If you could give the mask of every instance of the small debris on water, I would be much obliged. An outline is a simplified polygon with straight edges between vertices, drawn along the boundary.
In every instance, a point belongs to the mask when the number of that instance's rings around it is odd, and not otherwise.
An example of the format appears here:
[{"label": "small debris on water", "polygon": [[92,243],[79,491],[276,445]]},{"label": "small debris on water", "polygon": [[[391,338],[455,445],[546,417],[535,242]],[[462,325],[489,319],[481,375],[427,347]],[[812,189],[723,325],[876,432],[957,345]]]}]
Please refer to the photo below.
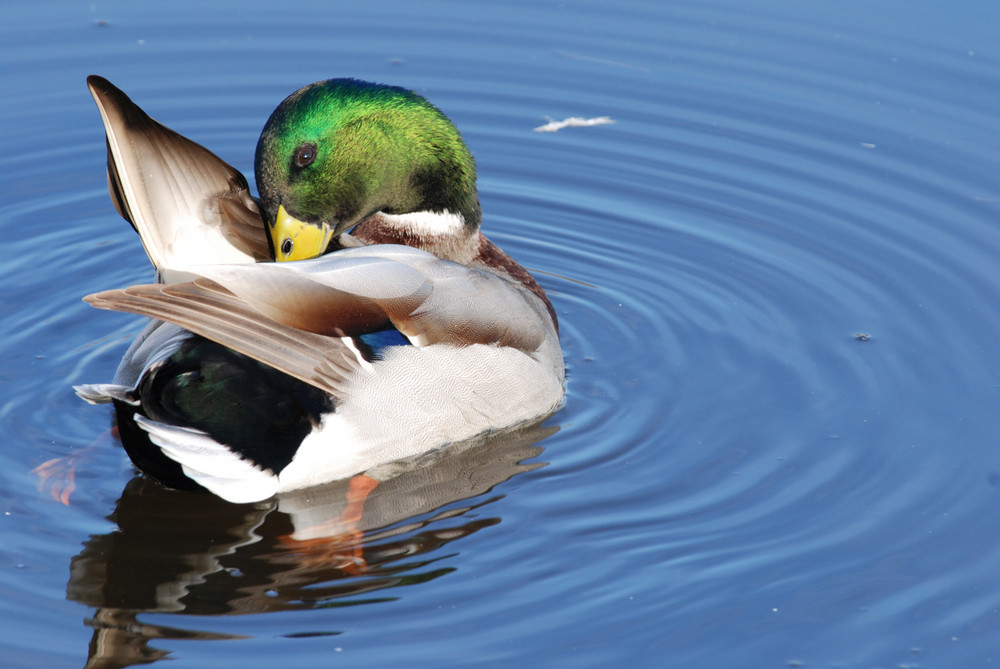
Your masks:
[{"label": "small debris on water", "polygon": [[534,132],[555,132],[567,127],[583,127],[610,124],[614,124],[617,122],[607,116],[593,118],[571,117],[565,119],[561,121],[557,121],[548,117],[549,123],[534,128]]},{"label": "small debris on water", "polygon": [[859,341],[868,341],[871,337],[870,333],[860,332],[854,335],[855,339]]}]

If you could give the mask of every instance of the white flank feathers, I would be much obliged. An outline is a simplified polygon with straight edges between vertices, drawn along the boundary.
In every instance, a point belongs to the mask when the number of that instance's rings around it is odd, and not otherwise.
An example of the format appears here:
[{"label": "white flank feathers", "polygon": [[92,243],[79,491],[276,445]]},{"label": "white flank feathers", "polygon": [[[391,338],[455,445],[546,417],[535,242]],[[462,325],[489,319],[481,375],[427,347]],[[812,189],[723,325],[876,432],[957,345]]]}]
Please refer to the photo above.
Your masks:
[{"label": "white flank feathers", "polygon": [[278,490],[278,477],[254,465],[200,431],[153,421],[137,413],[135,419],[137,424],[149,434],[151,441],[162,449],[163,453],[180,464],[188,477],[220,497],[235,503],[246,503],[271,498]]}]

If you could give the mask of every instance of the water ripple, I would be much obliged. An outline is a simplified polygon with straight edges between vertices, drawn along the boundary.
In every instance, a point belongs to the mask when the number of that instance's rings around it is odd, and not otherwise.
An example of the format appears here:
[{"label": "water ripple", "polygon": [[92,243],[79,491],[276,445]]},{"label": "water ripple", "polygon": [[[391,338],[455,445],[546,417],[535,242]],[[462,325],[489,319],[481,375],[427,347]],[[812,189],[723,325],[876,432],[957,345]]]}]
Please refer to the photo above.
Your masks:
[{"label": "water ripple", "polygon": [[[9,250],[1,267],[4,357],[0,423],[6,441],[26,447],[1,450],[5,498],[19,542],[4,549],[5,562],[61,575],[29,581],[4,575],[0,584],[20,601],[63,592],[64,563],[79,550],[81,527],[99,548],[111,524],[105,518],[119,494],[144,507],[149,490],[121,490],[131,475],[121,452],[99,445],[78,484],[90,495],[63,513],[37,505],[31,468],[49,458],[84,450],[107,429],[109,415],[77,402],[68,385],[109,378],[138,320],[90,310],[78,299],[87,292],[147,280],[149,269],[136,238],[106,202],[100,127],[82,83],[91,70],[109,75],[156,117],[249,173],[257,133],[276,102],[306,81],[346,74],[416,87],[455,119],[478,159],[486,233],[536,273],[558,311],[569,376],[566,408],[550,421],[561,430],[544,442],[546,467],[522,474],[505,488],[517,493],[455,505],[453,523],[430,513],[371,538],[387,565],[367,585],[394,588],[380,606],[352,607],[350,626],[337,613],[337,592],[363,592],[366,583],[322,570],[290,606],[302,617],[235,622],[217,619],[182,625],[164,613],[149,621],[221,634],[300,639],[318,630],[351,629],[339,639],[373,662],[404,656],[431,666],[446,630],[461,632],[461,655],[507,665],[525,659],[507,640],[516,638],[533,660],[600,665],[667,655],[677,667],[788,663],[898,665],[936,652],[956,666],[977,663],[995,638],[996,499],[1000,467],[995,451],[1000,286],[996,125],[1000,104],[990,91],[1000,59],[972,22],[897,21],[893,6],[867,5],[865,18],[850,8],[679,3],[616,7],[584,1],[573,5],[489,6],[476,18],[394,4],[386,39],[365,39],[376,17],[307,7],[298,16],[265,8],[232,31],[227,10],[206,5],[202,14],[113,6],[55,20],[50,35],[67,47],[25,46],[12,61],[27,78],[59,73],[51,86],[28,88],[0,116],[10,132],[0,153],[0,222]],[[616,124],[535,134],[541,122],[572,116],[611,116]],[[257,510],[262,529],[248,543],[281,535],[280,515]],[[329,40],[297,39],[304,21]],[[385,556],[423,553],[427,567]],[[192,66],[180,74],[172,62],[181,52]],[[281,549],[271,542],[265,561],[280,562]]]}]

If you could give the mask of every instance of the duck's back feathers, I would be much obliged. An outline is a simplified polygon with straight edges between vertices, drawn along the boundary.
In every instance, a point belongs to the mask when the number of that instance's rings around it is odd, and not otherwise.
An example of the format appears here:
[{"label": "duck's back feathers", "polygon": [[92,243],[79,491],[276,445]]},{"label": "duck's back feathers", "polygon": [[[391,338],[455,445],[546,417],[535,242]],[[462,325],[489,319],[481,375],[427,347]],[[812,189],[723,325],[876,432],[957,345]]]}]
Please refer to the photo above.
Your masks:
[{"label": "duck's back feathers", "polygon": [[271,258],[266,232],[256,203],[250,194],[246,180],[240,173],[206,149],[153,120],[118,89],[101,77],[90,76],[88,85],[100,111],[107,137],[109,191],[119,213],[130,222],[140,235],[150,260],[165,277],[187,265],[217,262],[249,262]]}]

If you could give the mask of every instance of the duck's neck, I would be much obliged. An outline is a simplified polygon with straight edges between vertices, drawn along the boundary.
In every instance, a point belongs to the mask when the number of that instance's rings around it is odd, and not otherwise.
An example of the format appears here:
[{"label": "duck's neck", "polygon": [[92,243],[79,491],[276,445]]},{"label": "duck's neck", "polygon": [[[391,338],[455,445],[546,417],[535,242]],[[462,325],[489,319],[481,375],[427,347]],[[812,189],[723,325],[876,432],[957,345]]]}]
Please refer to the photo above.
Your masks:
[{"label": "duck's neck", "polygon": [[365,245],[374,244],[401,244],[425,250],[441,258],[462,264],[469,264],[474,261],[478,253],[479,239],[478,221],[471,226],[461,214],[446,212],[415,212],[397,215],[376,213],[355,226],[351,236]]}]

